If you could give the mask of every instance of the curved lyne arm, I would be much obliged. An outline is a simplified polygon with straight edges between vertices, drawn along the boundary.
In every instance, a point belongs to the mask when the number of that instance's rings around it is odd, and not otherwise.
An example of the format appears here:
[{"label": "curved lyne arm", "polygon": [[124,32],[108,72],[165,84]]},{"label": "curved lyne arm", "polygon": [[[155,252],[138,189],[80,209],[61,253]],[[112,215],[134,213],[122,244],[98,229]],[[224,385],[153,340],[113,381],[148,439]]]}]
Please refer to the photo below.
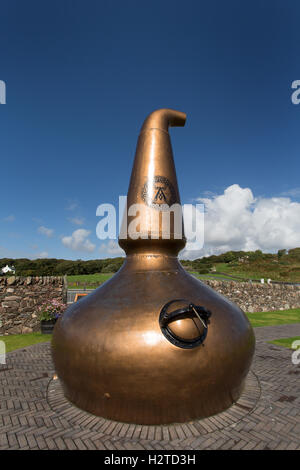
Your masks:
[{"label": "curved lyne arm", "polygon": [[180,127],[185,125],[186,119],[186,114],[182,112],[171,109],[163,108],[165,109],[159,109],[152,112],[145,120],[141,129],[141,132],[145,132],[143,131],[154,128],[163,130],[167,132],[169,127]]}]

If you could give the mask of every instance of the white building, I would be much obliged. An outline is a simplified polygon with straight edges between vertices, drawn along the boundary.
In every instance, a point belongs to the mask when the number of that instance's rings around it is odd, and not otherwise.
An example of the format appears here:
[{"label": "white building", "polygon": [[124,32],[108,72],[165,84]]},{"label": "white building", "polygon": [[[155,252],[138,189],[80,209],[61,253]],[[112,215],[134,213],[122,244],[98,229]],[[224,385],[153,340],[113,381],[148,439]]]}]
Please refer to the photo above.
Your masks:
[{"label": "white building", "polygon": [[7,264],[5,267],[1,268],[1,272],[2,276],[4,274],[10,273],[15,274],[15,270],[14,266],[10,267]]}]

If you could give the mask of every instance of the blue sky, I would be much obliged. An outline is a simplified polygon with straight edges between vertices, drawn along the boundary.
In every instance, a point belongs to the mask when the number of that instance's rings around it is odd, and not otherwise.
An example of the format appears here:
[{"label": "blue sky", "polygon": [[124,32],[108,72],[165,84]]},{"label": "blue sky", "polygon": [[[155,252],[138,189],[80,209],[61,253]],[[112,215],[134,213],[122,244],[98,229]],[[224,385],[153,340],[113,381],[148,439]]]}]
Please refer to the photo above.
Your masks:
[{"label": "blue sky", "polygon": [[[96,207],[102,203],[117,203],[119,195],[126,195],[139,130],[146,115],[155,108],[168,107],[187,112],[186,128],[171,129],[171,135],[182,201],[186,203],[203,198],[211,209],[206,249],[198,255],[228,249],[258,248],[269,251],[300,244],[299,227],[295,221],[300,213],[299,150],[300,107],[291,103],[291,83],[300,77],[299,45],[300,41],[300,4],[295,0],[242,2],[238,1],[109,1],[11,1],[1,2],[0,56],[1,60],[0,77],[7,85],[7,104],[0,105],[1,167],[0,257],[30,257],[45,256],[70,259],[88,259],[117,255],[116,247],[96,239]],[[243,208],[238,204],[234,213],[223,212],[222,200],[235,206],[235,202],[244,201]],[[227,236],[234,224],[237,233],[231,238]],[[211,236],[217,228],[218,236]]]}]

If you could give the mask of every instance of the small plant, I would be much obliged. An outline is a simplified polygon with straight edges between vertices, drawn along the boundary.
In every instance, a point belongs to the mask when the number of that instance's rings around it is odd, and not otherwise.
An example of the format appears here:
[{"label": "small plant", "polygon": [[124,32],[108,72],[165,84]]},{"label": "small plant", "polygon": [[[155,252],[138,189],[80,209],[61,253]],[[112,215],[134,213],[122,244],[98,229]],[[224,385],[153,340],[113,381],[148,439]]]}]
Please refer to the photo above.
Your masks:
[{"label": "small plant", "polygon": [[43,303],[39,308],[39,317],[40,321],[55,321],[62,316],[66,308],[66,304],[56,299],[52,299],[54,300],[49,300]]}]

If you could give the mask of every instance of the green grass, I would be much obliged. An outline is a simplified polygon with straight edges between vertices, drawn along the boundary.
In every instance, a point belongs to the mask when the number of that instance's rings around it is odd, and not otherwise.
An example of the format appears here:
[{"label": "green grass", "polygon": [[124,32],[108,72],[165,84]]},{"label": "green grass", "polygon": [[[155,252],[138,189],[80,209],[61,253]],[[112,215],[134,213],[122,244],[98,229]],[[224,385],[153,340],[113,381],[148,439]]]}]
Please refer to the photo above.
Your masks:
[{"label": "green grass", "polygon": [[[291,264],[286,266],[283,261],[278,263],[274,263],[263,261],[255,263],[237,263],[237,265],[233,265],[229,263],[216,263],[214,264],[216,271],[205,274],[199,274],[191,270],[187,270],[192,274],[194,274],[197,278],[205,280],[213,279],[218,280],[225,280],[243,281],[247,282],[249,279],[258,280],[262,278],[267,279],[269,278],[273,280],[282,281],[295,282],[300,281],[300,269],[299,264]],[[67,277],[68,281],[68,287],[71,289],[81,289],[85,288],[90,289],[94,289],[112,277],[115,273],[95,273],[97,274],[77,275],[70,275]]]},{"label": "green grass", "polygon": [[235,265],[228,263],[216,263],[215,266],[217,272],[222,272],[233,276],[237,276],[246,279],[259,279],[263,278],[265,279],[269,278],[276,281],[295,282],[300,282],[300,266],[299,262],[293,262],[287,263],[283,261],[275,262],[264,260],[260,260],[260,261],[248,263],[238,263]]},{"label": "green grass", "polygon": [[72,289],[73,288],[95,288],[103,283],[114,275],[114,273],[95,273],[97,274],[81,275],[71,275],[67,276],[68,288]]},{"label": "green grass", "polygon": [[220,273],[214,272],[209,273],[205,274],[199,274],[196,272],[191,271],[190,274],[196,275],[195,276],[195,277],[201,280],[201,279],[210,280],[233,280],[239,282],[244,280],[247,281],[247,279],[239,279],[235,278],[233,279],[230,277]]},{"label": "green grass", "polygon": [[[81,288],[93,289],[102,284],[113,276],[116,273],[96,273],[98,274],[82,275],[70,275],[67,277],[68,283],[68,288],[71,289],[83,289]],[[227,277],[219,273],[199,274],[196,272],[189,272],[199,279],[209,280],[210,279],[222,280]],[[230,280],[230,278],[227,279]]]},{"label": "green grass", "polygon": [[[265,312],[246,313],[252,326],[255,327],[271,326],[294,323],[300,323],[300,309],[292,309],[288,310]],[[0,336],[0,340],[5,342],[6,348],[6,352],[8,352],[38,343],[50,341],[52,335],[47,335],[39,333],[31,333],[27,334],[12,335],[4,336]],[[270,343],[286,347],[291,347],[292,342],[295,340],[300,340],[299,335],[298,337],[286,338],[270,341]]]},{"label": "green grass", "polygon": [[251,265],[246,265],[246,271],[241,268],[245,268],[245,267],[241,265],[237,266],[233,266],[227,263],[218,263],[214,266],[216,267],[216,272],[223,273],[234,277],[241,278],[241,281],[250,279],[254,279],[269,278],[274,279],[273,272],[271,277],[267,270],[259,271],[255,270]]},{"label": "green grass", "polygon": [[0,336],[0,341],[4,341],[6,348],[6,352],[10,352],[14,350],[39,343],[44,342],[50,341],[52,335],[48,335],[39,333],[31,333],[27,334],[23,334],[3,336]]},{"label": "green grass", "polygon": [[287,324],[296,323],[300,323],[300,308],[298,309],[283,310],[264,312],[246,313],[249,319],[252,326],[255,327],[271,326]]},{"label": "green grass", "polygon": [[277,339],[267,342],[269,343],[287,348],[292,349],[292,343],[297,340],[300,341],[300,336],[296,336],[294,337]]}]

